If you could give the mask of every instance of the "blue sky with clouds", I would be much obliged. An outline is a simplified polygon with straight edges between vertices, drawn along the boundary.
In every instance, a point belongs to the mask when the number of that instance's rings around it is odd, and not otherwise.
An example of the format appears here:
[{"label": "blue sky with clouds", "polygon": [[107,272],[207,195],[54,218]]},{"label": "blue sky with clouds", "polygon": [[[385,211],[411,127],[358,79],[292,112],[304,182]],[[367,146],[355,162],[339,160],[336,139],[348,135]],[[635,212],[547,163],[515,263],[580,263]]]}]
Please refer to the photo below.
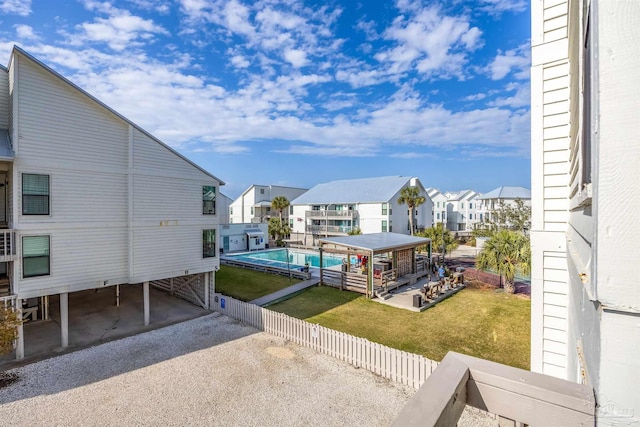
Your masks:
[{"label": "blue sky with clouds", "polygon": [[272,184],[308,187],[328,180],[393,175],[418,176],[425,186],[449,190],[474,189],[483,193],[501,185],[530,186],[529,2],[525,0],[451,0],[429,1],[394,0],[114,0],[0,0],[0,62],[6,65],[14,43],[228,183],[221,191],[234,198],[250,184]]}]

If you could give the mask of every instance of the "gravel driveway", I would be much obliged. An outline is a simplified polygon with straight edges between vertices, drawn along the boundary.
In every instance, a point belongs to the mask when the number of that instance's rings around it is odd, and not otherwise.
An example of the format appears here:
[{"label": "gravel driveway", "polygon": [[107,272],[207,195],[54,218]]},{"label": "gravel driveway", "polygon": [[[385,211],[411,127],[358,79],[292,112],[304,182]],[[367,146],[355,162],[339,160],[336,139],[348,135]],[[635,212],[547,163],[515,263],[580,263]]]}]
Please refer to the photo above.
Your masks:
[{"label": "gravel driveway", "polygon": [[[39,362],[12,370],[22,378],[13,385],[0,389],[0,418],[4,425],[62,425],[67,426],[154,425],[277,426],[383,426],[391,423],[415,391],[411,388],[386,380],[337,360],[243,325],[218,313]],[[460,424],[477,425],[479,420],[471,418],[465,412]]]}]

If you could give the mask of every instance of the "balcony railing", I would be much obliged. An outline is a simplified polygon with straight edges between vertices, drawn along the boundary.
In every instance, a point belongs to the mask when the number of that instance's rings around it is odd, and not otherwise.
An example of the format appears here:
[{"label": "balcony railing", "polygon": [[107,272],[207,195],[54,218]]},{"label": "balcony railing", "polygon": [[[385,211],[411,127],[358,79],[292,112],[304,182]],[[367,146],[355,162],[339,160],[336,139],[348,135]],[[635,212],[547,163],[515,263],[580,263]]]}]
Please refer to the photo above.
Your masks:
[{"label": "balcony railing", "polygon": [[420,426],[455,426],[466,404],[497,415],[500,421],[500,426],[519,426],[523,424],[535,426],[582,426],[595,425],[596,404],[593,390],[589,387],[549,376],[531,372],[457,353],[449,352],[437,368],[407,404],[393,423],[395,427]]},{"label": "balcony railing", "polygon": [[358,217],[358,211],[354,210],[311,210],[306,212],[306,216],[309,218],[354,218]]},{"label": "balcony railing", "polygon": [[324,225],[308,225],[306,228],[307,232],[312,233],[348,233],[355,227],[349,226]]},{"label": "balcony railing", "polygon": [[0,232],[0,262],[4,262],[11,261],[15,260],[16,254],[15,230],[7,229],[2,229]]}]

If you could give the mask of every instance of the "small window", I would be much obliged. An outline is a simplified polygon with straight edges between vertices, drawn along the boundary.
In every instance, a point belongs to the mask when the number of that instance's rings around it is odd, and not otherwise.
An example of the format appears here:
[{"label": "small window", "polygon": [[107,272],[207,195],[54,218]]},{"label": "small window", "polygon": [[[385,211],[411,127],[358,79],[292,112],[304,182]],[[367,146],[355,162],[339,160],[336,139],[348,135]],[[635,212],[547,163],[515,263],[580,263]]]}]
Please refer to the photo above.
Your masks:
[{"label": "small window", "polygon": [[261,190],[260,188],[260,194],[264,194],[265,192],[266,191],[262,188]]},{"label": "small window", "polygon": [[436,217],[437,215],[437,219],[440,219],[440,213],[437,213]]},{"label": "small window", "polygon": [[290,218],[289,220],[289,224],[290,228],[293,228],[293,224],[294,226],[293,222],[294,222],[293,218]]},{"label": "small window", "polygon": [[203,214],[211,215],[215,215],[215,186],[203,186]]},{"label": "small window", "polygon": [[381,229],[382,232],[387,232],[387,222],[386,220],[382,220]]},{"label": "small window", "polygon": [[250,212],[251,215],[254,215],[254,207],[251,207]]},{"label": "small window", "polygon": [[469,206],[470,209],[473,209],[473,203],[470,203]]},{"label": "small window", "polygon": [[49,215],[50,211],[50,194],[49,175],[27,174],[22,174],[22,215]]},{"label": "small window", "polygon": [[293,215],[293,205],[290,205],[289,208],[289,214],[292,215]]},{"label": "small window", "polygon": [[321,210],[320,209],[320,206],[318,205],[313,205],[312,208],[312,210],[317,211]]},{"label": "small window", "polygon": [[216,248],[215,233],[215,229],[211,229],[209,230],[203,230],[203,258],[216,257]]},{"label": "small window", "polygon": [[382,215],[387,215],[387,210],[388,212],[387,206],[386,202],[385,204],[384,202],[382,205]]},{"label": "small window", "polygon": [[464,203],[461,203],[461,208],[464,208]]},{"label": "small window", "polygon": [[23,278],[50,275],[50,240],[49,236],[22,236]]},{"label": "small window", "polygon": [[392,221],[389,221],[389,232],[392,232]]},{"label": "small window", "polygon": [[230,209],[229,213],[231,214],[229,215],[233,215],[233,208],[232,207],[228,208]]}]

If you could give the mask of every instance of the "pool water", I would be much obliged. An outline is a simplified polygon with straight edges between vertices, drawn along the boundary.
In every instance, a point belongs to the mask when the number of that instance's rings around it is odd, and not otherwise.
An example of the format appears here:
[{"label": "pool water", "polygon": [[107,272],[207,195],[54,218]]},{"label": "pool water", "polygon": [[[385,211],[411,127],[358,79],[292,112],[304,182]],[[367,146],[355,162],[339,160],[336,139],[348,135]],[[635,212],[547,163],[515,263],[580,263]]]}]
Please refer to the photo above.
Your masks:
[{"label": "pool water", "polygon": [[[288,259],[289,266],[293,268],[304,267],[307,262],[310,267],[320,268],[320,260],[319,253],[305,252],[292,249],[276,249],[278,250],[259,251],[235,255],[227,255],[228,258],[240,260],[260,264],[286,268]],[[323,267],[325,268],[342,264],[344,258],[338,256],[325,254],[323,257]]]}]

